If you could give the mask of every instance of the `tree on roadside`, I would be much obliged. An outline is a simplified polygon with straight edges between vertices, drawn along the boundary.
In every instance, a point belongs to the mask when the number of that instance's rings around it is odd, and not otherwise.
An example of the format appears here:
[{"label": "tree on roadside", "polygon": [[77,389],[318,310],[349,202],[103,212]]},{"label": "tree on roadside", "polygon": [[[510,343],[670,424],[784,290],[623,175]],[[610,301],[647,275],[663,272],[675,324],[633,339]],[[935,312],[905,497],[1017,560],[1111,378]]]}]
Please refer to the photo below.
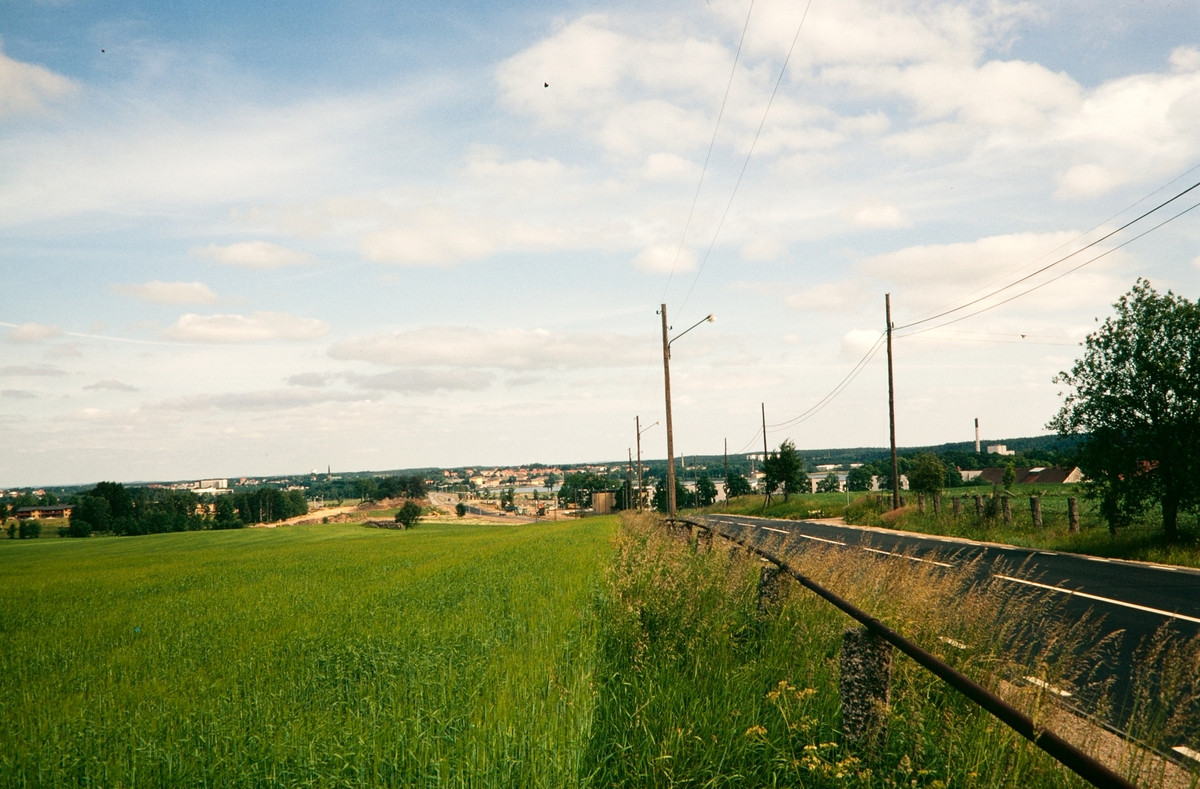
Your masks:
[{"label": "tree on roadside", "polygon": [[871,491],[872,487],[874,473],[872,467],[864,465],[850,470],[847,477],[847,486],[850,491],[855,492]]},{"label": "tree on roadside", "polygon": [[1086,338],[1084,354],[1068,372],[1062,372],[1053,380],[1072,388],[1057,416],[1046,426],[1064,436],[1082,436],[1078,465],[1089,481],[1089,495],[1100,500],[1102,514],[1113,532],[1156,503],[1161,507],[1163,529],[1168,540],[1178,538],[1178,511],[1200,506],[1200,304],[1169,292],[1159,295],[1146,280],[1140,279],[1114,306],[1115,314]]},{"label": "tree on roadside", "polygon": [[460,502],[455,505],[455,510],[457,517],[461,518],[464,517],[467,511],[467,508],[465,504]]},{"label": "tree on roadside", "polygon": [[395,516],[395,521],[402,524],[407,529],[414,528],[421,514],[422,510],[421,506],[412,500],[407,500],[399,509]]},{"label": "tree on roadside", "polygon": [[697,480],[695,493],[697,506],[703,507],[712,505],[716,500],[718,493],[716,486],[711,480],[707,473],[702,473]]},{"label": "tree on roadside", "polygon": [[791,440],[784,440],[777,452],[770,455],[764,463],[765,480],[768,494],[782,487],[785,503],[791,494],[808,491],[808,477],[804,470],[804,463]]},{"label": "tree on roadside", "polygon": [[935,455],[924,452],[916,457],[911,468],[907,474],[910,490],[930,494],[938,494],[944,486],[946,474],[945,464]]},{"label": "tree on roadside", "polygon": [[737,472],[731,472],[726,480],[726,492],[727,498],[731,498],[748,495],[752,494],[752,488],[746,477]]}]

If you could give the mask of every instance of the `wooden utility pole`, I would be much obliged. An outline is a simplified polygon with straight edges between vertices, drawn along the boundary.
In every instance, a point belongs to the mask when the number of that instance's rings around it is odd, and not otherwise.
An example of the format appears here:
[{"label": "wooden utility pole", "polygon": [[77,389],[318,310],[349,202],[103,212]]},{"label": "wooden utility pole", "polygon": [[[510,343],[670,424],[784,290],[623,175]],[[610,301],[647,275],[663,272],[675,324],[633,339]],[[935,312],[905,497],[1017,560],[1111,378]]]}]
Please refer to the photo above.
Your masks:
[{"label": "wooden utility pole", "polygon": [[724,438],[724,487],[726,503],[729,498],[728,491],[729,478],[728,461],[728,445],[727,438]]},{"label": "wooden utility pole", "polygon": [[632,448],[627,448],[629,459],[628,463],[626,497],[624,509],[629,509],[629,504],[628,497],[633,494],[633,469]]},{"label": "wooden utility pole", "polygon": [[892,341],[893,329],[890,307],[890,294],[885,294],[885,303],[887,330],[886,328],[888,368],[888,394],[890,437],[892,488],[892,509],[898,509],[900,505],[900,484],[897,459],[894,400],[893,363]]},{"label": "wooden utility pole", "polygon": [[660,311],[662,323],[665,405],[667,444],[667,497],[668,509],[670,518],[674,519],[676,515],[676,501],[672,419],[669,364],[670,356],[670,343],[666,304],[662,303]]},{"label": "wooden utility pole", "polygon": [[637,511],[641,514],[643,503],[642,464],[641,458],[640,441],[641,432],[640,425],[640,416],[635,416],[635,428],[637,431]]},{"label": "wooden utility pole", "polygon": [[764,475],[764,488],[765,492],[764,509],[769,505],[771,496],[770,485],[769,487],[767,470],[768,448],[767,433],[765,419],[765,403],[761,403],[762,419],[762,429],[764,452],[764,456],[762,468]]}]

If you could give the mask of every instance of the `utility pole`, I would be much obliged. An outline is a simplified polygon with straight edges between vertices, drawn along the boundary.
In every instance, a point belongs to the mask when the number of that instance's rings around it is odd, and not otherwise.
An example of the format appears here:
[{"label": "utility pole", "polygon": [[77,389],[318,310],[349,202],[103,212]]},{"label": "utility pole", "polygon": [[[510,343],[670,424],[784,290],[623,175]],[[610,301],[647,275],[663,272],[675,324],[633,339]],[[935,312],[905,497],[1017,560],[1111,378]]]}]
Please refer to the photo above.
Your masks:
[{"label": "utility pole", "polygon": [[632,468],[632,448],[627,448],[629,455],[629,462],[627,474],[628,484],[625,503],[625,509],[629,509],[629,504],[628,497],[632,492],[633,485]]},{"label": "utility pole", "polygon": [[635,416],[635,428],[637,431],[637,508],[638,513],[642,513],[643,499],[642,472],[642,466],[640,444],[641,429],[640,428],[640,416]]},{"label": "utility pole", "polygon": [[890,294],[885,294],[885,304],[887,327],[888,387],[889,420],[890,426],[891,471],[892,481],[892,509],[898,509],[900,505],[900,484],[897,459],[895,421],[893,369],[893,354],[892,347],[893,325],[891,320],[890,301]]},{"label": "utility pole", "polygon": [[725,499],[727,504],[729,499],[728,490],[729,479],[728,460],[728,446],[727,437],[724,440],[724,483]]},{"label": "utility pole", "polygon": [[666,304],[662,303],[660,311],[662,326],[664,377],[666,423],[667,443],[667,500],[670,519],[675,519],[676,511],[675,471],[674,464],[672,417],[671,405],[669,362],[670,358],[670,343]]},{"label": "utility pole", "polygon": [[762,417],[762,431],[764,446],[764,457],[763,464],[765,497],[764,502],[764,510],[770,503],[771,494],[767,471],[768,448],[767,433],[765,419],[765,403],[761,403]]}]

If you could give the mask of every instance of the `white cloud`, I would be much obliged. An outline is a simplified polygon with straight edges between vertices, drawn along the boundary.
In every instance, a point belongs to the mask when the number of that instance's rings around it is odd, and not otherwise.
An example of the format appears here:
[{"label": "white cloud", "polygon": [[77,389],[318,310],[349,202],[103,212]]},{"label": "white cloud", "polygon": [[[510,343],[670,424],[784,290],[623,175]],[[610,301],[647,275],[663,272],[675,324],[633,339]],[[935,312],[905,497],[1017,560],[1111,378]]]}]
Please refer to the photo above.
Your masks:
[{"label": "white cloud", "polygon": [[40,364],[38,365],[12,365],[0,367],[0,376],[25,377],[58,377],[67,375],[66,371],[60,368],[49,365]]},{"label": "white cloud", "polygon": [[329,374],[323,373],[307,372],[309,373],[300,373],[289,376],[285,381],[290,385],[294,386],[313,387],[325,387],[333,376]]},{"label": "white cloud", "polygon": [[564,368],[584,369],[623,366],[642,362],[643,343],[628,337],[604,334],[572,333],[511,329],[488,331],[478,329],[447,327],[428,327],[387,334],[354,338],[333,343],[328,354],[335,359],[367,361],[387,366],[421,367],[435,366],[524,370]]},{"label": "white cloud", "polygon": [[212,244],[205,247],[192,247],[188,253],[195,256],[208,258],[227,265],[260,270],[310,264],[316,261],[311,255],[269,242],[257,240],[235,243],[223,246]]},{"label": "white cloud", "polygon": [[1081,164],[1073,167],[1059,177],[1059,186],[1054,195],[1062,199],[1088,198],[1103,195],[1127,179],[1124,174],[1118,174],[1096,164]]},{"label": "white cloud", "polygon": [[163,338],[174,340],[207,343],[238,343],[277,340],[301,341],[315,339],[329,332],[329,324],[322,320],[296,317],[285,313],[269,312],[255,312],[248,316],[225,314],[206,316],[190,313],[181,316],[177,322],[160,333]]},{"label": "white cloud", "polygon": [[1169,61],[1173,69],[1178,72],[1195,71],[1200,70],[1200,50],[1194,47],[1188,46],[1181,46],[1170,52]]},{"label": "white cloud", "polygon": [[366,390],[382,390],[399,392],[409,394],[426,394],[438,392],[461,391],[481,391],[489,387],[495,378],[494,374],[482,370],[407,368],[374,375],[363,375],[350,373],[345,376],[348,383]]},{"label": "white cloud", "polygon": [[59,100],[76,92],[78,88],[74,82],[41,66],[11,59],[0,50],[0,117],[11,114],[38,112],[47,102]]},{"label": "white cloud", "polygon": [[697,262],[694,254],[686,248],[680,250],[677,245],[665,244],[660,243],[649,246],[637,254],[633,260],[633,265],[640,270],[652,273],[686,272],[695,270]]},{"label": "white cloud", "polygon": [[653,181],[673,181],[680,180],[691,181],[699,176],[700,169],[695,163],[676,154],[668,152],[656,152],[647,157],[640,173],[643,178]]},{"label": "white cloud", "polygon": [[911,227],[913,223],[909,217],[895,205],[888,203],[871,202],[858,205],[845,211],[844,216],[854,225],[858,227],[875,228],[894,228]]},{"label": "white cloud", "polygon": [[857,359],[869,351],[880,338],[881,332],[874,330],[851,330],[843,335],[841,345],[844,356]]},{"label": "white cloud", "polygon": [[468,220],[449,210],[429,208],[412,214],[392,227],[369,234],[362,240],[361,251],[366,259],[376,262],[410,265],[444,266],[487,257],[499,247],[499,231],[492,220],[482,218]]},{"label": "white cloud", "polygon": [[846,280],[819,284],[802,290],[789,296],[786,300],[786,305],[792,309],[804,311],[840,312],[856,309],[865,303],[868,297],[867,289],[861,281],[856,278]]},{"label": "white cloud", "polygon": [[772,261],[781,259],[788,254],[787,244],[780,239],[768,236],[761,236],[755,235],[752,239],[742,246],[740,253],[741,258],[748,261]]},{"label": "white cloud", "polygon": [[294,409],[330,402],[353,402],[367,399],[367,395],[344,392],[287,389],[211,394],[198,394],[169,399],[143,406],[144,410],[155,411],[199,412],[214,410],[240,412],[266,412]]},{"label": "white cloud", "polygon": [[85,387],[84,390],[105,390],[131,392],[139,391],[136,387],[113,379],[105,379]]},{"label": "white cloud", "polygon": [[7,337],[11,340],[21,342],[35,342],[59,336],[64,333],[56,326],[33,323],[26,323],[8,332]]},{"label": "white cloud", "polygon": [[200,282],[164,282],[157,280],[143,284],[121,285],[111,285],[113,291],[151,303],[162,304],[205,303],[216,303],[220,299],[208,286]]}]

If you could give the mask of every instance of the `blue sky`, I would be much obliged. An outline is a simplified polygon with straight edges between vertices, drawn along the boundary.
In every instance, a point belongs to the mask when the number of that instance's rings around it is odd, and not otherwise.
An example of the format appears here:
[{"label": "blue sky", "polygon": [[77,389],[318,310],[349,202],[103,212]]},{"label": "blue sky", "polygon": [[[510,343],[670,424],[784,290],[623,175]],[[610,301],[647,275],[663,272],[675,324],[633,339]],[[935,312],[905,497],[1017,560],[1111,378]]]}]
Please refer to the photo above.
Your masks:
[{"label": "blue sky", "polygon": [[[1074,250],[1143,208],[1199,179],[1200,147],[1200,8],[1191,2],[813,2],[765,121],[764,112],[799,22],[803,4],[756,0],[730,81],[749,2],[496,4],[0,3],[0,271],[9,285],[0,316],[0,486],[357,469],[622,458],[633,441],[634,414],[650,424],[663,416],[657,305],[665,300],[677,330],[712,312],[719,316],[674,346],[676,451],[710,453],[755,447],[760,401],[773,425],[803,413],[836,385],[879,337],[885,291],[901,324],[1017,279],[1032,262]],[[1139,275],[1191,297],[1200,283],[1199,210],[1026,297],[950,326],[897,341],[898,440],[905,445],[969,439],[977,416],[987,437],[1039,434],[1059,403],[1054,373],[1069,366],[1084,335]],[[878,354],[844,392],[813,419],[768,430],[771,446],[789,437],[802,447],[886,444],[886,371]],[[690,224],[687,220],[728,82],[730,91]],[[647,455],[665,455],[660,428],[645,434]]]}]

